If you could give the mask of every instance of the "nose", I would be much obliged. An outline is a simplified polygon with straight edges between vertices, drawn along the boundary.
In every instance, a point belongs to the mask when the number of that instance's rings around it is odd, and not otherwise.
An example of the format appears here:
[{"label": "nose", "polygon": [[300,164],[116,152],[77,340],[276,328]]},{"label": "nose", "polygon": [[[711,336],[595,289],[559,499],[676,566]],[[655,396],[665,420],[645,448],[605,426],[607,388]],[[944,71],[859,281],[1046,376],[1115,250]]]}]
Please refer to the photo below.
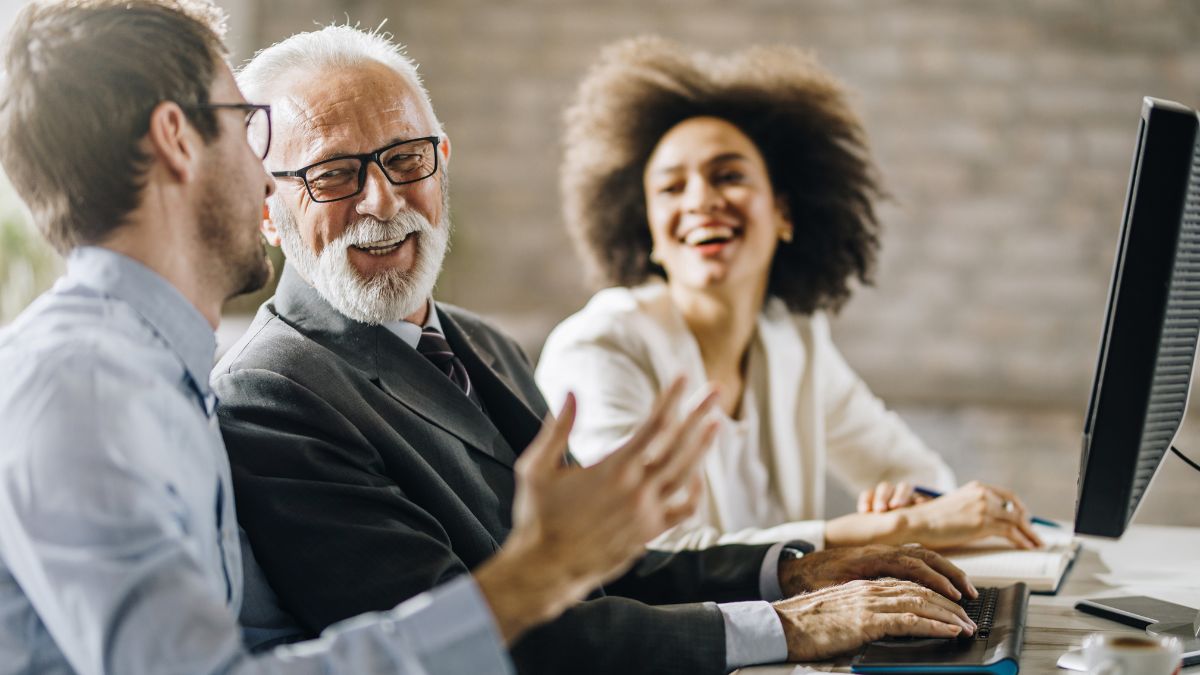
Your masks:
[{"label": "nose", "polygon": [[705,213],[712,212],[722,201],[722,197],[718,189],[706,178],[699,176],[694,176],[687,181],[684,194],[684,208],[690,212]]},{"label": "nose", "polygon": [[398,213],[405,205],[405,201],[395,186],[390,183],[379,166],[372,162],[367,165],[365,182],[361,196],[356,207],[356,212],[362,215],[369,215],[381,221],[388,221]]}]

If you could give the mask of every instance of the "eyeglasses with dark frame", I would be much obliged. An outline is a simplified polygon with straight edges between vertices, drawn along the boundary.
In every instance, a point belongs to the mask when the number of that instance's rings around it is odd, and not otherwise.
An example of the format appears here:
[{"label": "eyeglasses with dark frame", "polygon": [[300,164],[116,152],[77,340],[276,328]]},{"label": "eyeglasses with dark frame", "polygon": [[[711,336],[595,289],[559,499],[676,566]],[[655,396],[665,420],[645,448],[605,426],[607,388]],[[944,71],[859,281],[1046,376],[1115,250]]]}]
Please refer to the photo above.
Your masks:
[{"label": "eyeglasses with dark frame", "polygon": [[368,167],[373,163],[378,166],[391,185],[401,185],[418,182],[436,174],[438,167],[438,157],[437,146],[441,139],[438,135],[396,142],[368,153],[340,156],[324,160],[293,171],[272,171],[272,175],[277,178],[301,178],[313,202],[326,203],[349,198],[361,193],[365,186]]},{"label": "eyeglasses with dark frame", "polygon": [[245,113],[245,125],[247,136],[247,140],[251,148],[264,161],[270,149],[272,132],[271,113],[271,106],[266,104],[236,103],[206,103],[181,107],[191,110],[210,110],[229,109],[240,110]]}]

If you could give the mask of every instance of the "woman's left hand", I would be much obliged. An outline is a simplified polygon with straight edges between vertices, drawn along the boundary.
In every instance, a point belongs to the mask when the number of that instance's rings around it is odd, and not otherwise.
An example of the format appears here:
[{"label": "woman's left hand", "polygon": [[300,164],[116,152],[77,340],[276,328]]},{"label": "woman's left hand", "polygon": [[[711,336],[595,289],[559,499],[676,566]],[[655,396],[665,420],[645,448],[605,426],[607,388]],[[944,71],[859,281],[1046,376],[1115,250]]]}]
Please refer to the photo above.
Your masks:
[{"label": "woman's left hand", "polygon": [[930,498],[915,492],[912,484],[903,481],[893,484],[887,481],[882,481],[873,487],[861,492],[857,502],[857,513],[880,513],[929,501]]}]

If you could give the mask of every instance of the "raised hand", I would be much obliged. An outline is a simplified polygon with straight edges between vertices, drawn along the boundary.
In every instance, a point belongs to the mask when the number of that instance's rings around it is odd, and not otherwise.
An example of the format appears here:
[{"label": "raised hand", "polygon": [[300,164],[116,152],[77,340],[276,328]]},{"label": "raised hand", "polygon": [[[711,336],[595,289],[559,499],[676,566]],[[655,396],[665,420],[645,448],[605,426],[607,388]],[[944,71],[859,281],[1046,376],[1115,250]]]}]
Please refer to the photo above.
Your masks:
[{"label": "raised hand", "polygon": [[587,468],[565,464],[566,442],[575,417],[575,398],[569,395],[557,419],[548,417],[540,433],[522,454],[515,467],[518,480],[513,509],[513,530],[498,554],[479,568],[475,576],[497,619],[502,634],[509,642],[533,625],[551,619],[595,587],[623,572],[644,551],[645,543],[686,518],[694,511],[703,490],[697,466],[716,434],[716,422],[704,421],[717,397],[713,390],[681,418],[675,413],[685,386],[681,377],[659,397],[646,421],[623,445],[599,463]]}]

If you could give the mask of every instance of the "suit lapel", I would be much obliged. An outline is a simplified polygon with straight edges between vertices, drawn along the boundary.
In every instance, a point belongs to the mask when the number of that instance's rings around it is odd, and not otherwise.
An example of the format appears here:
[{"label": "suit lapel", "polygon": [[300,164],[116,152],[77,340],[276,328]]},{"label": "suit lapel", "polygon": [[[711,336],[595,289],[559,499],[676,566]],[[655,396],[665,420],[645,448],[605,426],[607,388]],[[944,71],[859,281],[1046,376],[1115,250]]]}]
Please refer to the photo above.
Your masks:
[{"label": "suit lapel", "polygon": [[[386,328],[356,322],[339,313],[288,265],[284,267],[274,303],[279,317],[359,370],[393,398],[433,425],[455,436],[469,446],[510,467],[515,463],[515,454],[494,425],[449,378],[423,356]],[[473,381],[476,375],[468,369]]]},{"label": "suit lapel", "polygon": [[518,389],[508,376],[495,366],[498,359],[485,348],[470,338],[452,317],[442,310],[437,309],[444,333],[455,354],[462,360],[470,378],[487,410],[487,415],[493,425],[500,431],[511,450],[518,454],[531,443],[541,427],[541,420],[529,407],[518,393]]}]

